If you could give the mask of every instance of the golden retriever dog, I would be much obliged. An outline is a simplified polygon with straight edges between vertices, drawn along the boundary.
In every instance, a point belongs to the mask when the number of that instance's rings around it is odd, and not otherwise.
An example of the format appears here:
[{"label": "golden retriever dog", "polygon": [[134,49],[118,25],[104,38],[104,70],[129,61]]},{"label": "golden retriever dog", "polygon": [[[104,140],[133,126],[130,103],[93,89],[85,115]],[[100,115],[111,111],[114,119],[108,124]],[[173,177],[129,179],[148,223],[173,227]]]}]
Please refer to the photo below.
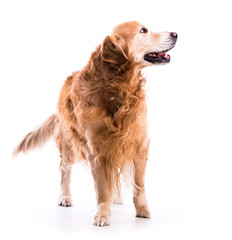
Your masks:
[{"label": "golden retriever dog", "polygon": [[166,52],[175,46],[177,39],[177,32],[152,32],[138,22],[132,21],[117,25],[110,35],[105,38],[92,54],[86,66],[80,71],[75,72],[67,78],[61,90],[56,113],[51,116],[40,126],[25,136],[14,151],[14,155],[27,151],[43,144],[53,135],[60,153],[61,191],[58,205],[65,207],[73,205],[70,190],[70,175],[73,164],[78,161],[86,161],[90,165],[95,187],[97,200],[97,212],[94,218],[94,225],[99,226],[110,225],[110,205],[114,196],[120,196],[120,178],[124,172],[126,177],[129,171],[133,178],[133,200],[136,212],[136,217],[149,218],[150,215],[145,194],[144,180],[149,146],[149,140],[147,135],[146,100],[144,89],[145,79],[140,71],[147,66],[166,64],[170,62],[170,56]]}]

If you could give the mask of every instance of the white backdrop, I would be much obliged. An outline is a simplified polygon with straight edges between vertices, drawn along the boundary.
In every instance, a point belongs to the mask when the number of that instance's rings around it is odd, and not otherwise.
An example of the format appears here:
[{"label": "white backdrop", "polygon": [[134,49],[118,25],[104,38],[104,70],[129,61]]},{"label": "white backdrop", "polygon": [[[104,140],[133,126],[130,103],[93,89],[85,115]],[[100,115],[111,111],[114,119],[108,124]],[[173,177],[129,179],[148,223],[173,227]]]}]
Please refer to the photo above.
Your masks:
[{"label": "white backdrop", "polygon": [[[1,239],[13,239],[21,237],[35,239],[54,237],[84,238],[92,235],[96,238],[116,238],[126,235],[138,238],[152,235],[156,239],[231,239],[232,213],[232,174],[232,153],[231,149],[232,139],[232,102],[231,45],[232,41],[230,1],[198,0],[192,1],[176,0],[158,1],[154,0],[112,1],[101,0],[97,1],[51,1],[0,1],[0,100],[1,118],[0,131],[1,155],[0,182],[1,196],[0,201]],[[72,187],[74,208],[63,209],[56,206],[59,193],[59,156],[54,143],[50,142],[43,148],[30,153],[26,156],[20,155],[16,160],[11,160],[11,153],[14,147],[23,136],[55,111],[60,89],[66,77],[74,71],[81,69],[86,63],[91,53],[116,24],[131,20],[138,20],[153,31],[176,31],[179,35],[177,46],[169,53],[172,57],[171,63],[164,67],[153,67],[143,71],[147,78],[147,88],[149,115],[149,132],[151,140],[151,149],[146,178],[146,188],[152,219],[135,219],[133,206],[130,193],[125,190],[125,202],[123,206],[113,206],[112,211],[111,227],[97,228],[91,225],[96,206],[92,179],[86,166],[76,166],[73,172]]]}]

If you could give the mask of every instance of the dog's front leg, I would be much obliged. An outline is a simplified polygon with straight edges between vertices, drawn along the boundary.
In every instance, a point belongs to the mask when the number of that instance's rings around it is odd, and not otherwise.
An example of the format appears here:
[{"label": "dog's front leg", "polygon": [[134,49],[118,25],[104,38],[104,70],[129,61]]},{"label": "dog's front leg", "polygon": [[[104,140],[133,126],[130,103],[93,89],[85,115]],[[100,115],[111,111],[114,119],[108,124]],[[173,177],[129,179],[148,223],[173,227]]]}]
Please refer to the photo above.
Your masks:
[{"label": "dog's front leg", "polygon": [[111,187],[112,183],[111,182],[111,174],[105,165],[104,159],[98,159],[97,161],[95,157],[91,162],[91,169],[94,181],[97,199],[97,205],[98,209],[96,214],[94,218],[94,225],[99,226],[106,226],[110,224],[110,206],[112,190]]}]

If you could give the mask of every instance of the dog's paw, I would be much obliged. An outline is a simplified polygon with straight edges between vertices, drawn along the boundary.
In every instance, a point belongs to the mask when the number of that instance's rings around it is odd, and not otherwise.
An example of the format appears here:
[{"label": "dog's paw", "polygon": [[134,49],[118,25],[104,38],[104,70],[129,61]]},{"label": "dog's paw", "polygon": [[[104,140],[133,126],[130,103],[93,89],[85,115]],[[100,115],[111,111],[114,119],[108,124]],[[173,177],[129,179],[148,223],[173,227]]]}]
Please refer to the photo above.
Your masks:
[{"label": "dog's paw", "polygon": [[94,222],[93,225],[101,227],[103,226],[107,226],[110,225],[110,217],[111,216],[107,215],[96,214],[94,218]]},{"label": "dog's paw", "polygon": [[115,199],[114,201],[113,199],[113,204],[118,205],[123,205],[123,200],[121,199]]},{"label": "dog's paw", "polygon": [[113,198],[112,203],[113,201],[113,204],[119,205],[123,205],[123,201],[122,197],[118,197],[120,198]]},{"label": "dog's paw", "polygon": [[67,207],[71,207],[72,205],[72,201],[70,196],[61,196],[58,202],[59,207],[60,206]]},{"label": "dog's paw", "polygon": [[140,206],[142,207],[137,207],[136,212],[136,217],[143,218],[150,218],[150,213],[147,207],[148,206]]}]

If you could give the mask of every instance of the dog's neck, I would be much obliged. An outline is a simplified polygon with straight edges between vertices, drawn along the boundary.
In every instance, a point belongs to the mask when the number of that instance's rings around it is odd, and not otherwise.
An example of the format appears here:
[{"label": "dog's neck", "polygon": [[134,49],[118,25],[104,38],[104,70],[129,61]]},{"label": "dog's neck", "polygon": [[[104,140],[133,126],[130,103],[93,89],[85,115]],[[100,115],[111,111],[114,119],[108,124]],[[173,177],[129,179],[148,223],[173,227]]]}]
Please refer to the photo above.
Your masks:
[{"label": "dog's neck", "polygon": [[126,63],[122,65],[113,64],[106,62],[104,62],[101,53],[101,48],[99,45],[94,53],[93,51],[88,63],[81,72],[80,74],[80,78],[82,81],[91,82],[97,84],[101,83],[114,85],[115,83],[118,84],[129,84],[129,85],[132,89],[136,89],[138,85],[140,85],[141,80],[143,77],[141,73],[141,69],[134,63],[130,60]]},{"label": "dog's neck", "polygon": [[116,112],[121,108],[125,108],[129,109],[137,107],[139,102],[141,102],[141,99],[145,99],[145,93],[143,87],[145,82],[145,78],[141,75],[141,70],[132,64],[134,63],[128,61],[125,65],[119,66],[112,66],[111,64],[105,63],[102,59],[100,51],[98,47],[97,50],[92,54],[90,59],[88,63],[85,67],[80,73],[79,77],[80,85],[83,87],[81,88],[86,90],[80,97],[85,98],[85,102],[89,102],[89,105],[94,105],[106,110],[110,115],[114,114]]}]

